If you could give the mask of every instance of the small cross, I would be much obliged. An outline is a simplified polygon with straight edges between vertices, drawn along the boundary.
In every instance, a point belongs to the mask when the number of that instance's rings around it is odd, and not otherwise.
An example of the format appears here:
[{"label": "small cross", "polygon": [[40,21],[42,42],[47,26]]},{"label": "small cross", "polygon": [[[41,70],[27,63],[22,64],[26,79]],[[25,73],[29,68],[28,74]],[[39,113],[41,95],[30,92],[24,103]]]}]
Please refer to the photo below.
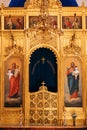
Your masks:
[{"label": "small cross", "polygon": [[41,60],[44,65],[45,62],[45,58],[43,56]]},{"label": "small cross", "polygon": [[45,86],[46,83],[44,81],[41,83],[43,87],[44,86]]}]

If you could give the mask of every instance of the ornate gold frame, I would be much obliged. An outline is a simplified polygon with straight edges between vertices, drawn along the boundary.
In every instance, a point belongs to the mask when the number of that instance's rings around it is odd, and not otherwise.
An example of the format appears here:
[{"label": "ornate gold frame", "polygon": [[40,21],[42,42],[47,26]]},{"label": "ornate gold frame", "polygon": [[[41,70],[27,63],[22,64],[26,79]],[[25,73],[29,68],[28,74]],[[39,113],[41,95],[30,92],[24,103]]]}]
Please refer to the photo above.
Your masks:
[{"label": "ornate gold frame", "polygon": [[[25,30],[14,30],[16,31],[11,30],[17,45],[12,47],[12,42],[13,42],[11,38],[10,30],[4,30],[4,16],[12,15],[17,15],[24,16],[24,24],[25,28],[30,28],[28,27],[29,23],[29,16],[33,15],[34,16],[40,15],[39,14],[39,8],[35,7],[32,2],[30,5],[27,0],[24,8],[12,8],[14,9],[8,8],[0,7],[1,26],[0,35],[0,55],[1,59],[0,66],[0,125],[4,124],[9,125],[20,125],[20,110],[22,113],[22,123],[25,125],[29,125],[29,115],[30,105],[29,107],[30,99],[30,95],[31,95],[28,90],[29,83],[28,79],[29,79],[28,74],[29,70],[28,66],[30,61],[31,54],[37,49],[42,47],[50,49],[55,55],[57,60],[58,68],[57,72],[58,74],[58,96],[57,94],[58,100],[57,99],[58,107],[58,121],[59,121],[58,125],[63,125],[64,121],[64,112],[66,111],[68,112],[67,117],[67,125],[72,125],[72,119],[71,115],[73,111],[77,113],[78,116],[76,122],[77,125],[87,125],[87,75],[87,71],[86,73],[87,65],[87,44],[86,46],[87,40],[87,32],[85,18],[87,15],[87,8],[83,5],[80,7],[74,8],[68,7],[64,8],[62,7],[60,1],[56,4],[55,2],[51,3],[49,9],[50,15],[55,16],[57,16],[58,22],[58,27],[62,29],[62,16],[73,16],[76,11],[78,16],[82,16],[82,29],[68,30],[69,29],[64,30],[64,35],[52,36],[52,40],[49,35],[43,39],[41,34],[39,34],[35,39],[32,34],[28,32],[26,34]],[[23,103],[21,107],[19,108],[4,108],[4,79],[4,60],[12,53],[19,57],[23,60]],[[64,67],[66,58],[70,58],[68,57],[72,57],[76,58],[81,61],[82,69],[82,80],[83,96],[82,94],[83,100],[83,107],[81,108],[65,108],[64,103]],[[72,41],[76,44],[71,48],[70,44],[73,34],[73,32],[74,32],[76,36],[74,40]],[[74,52],[77,50],[77,54],[71,52],[73,48]],[[69,53],[65,53],[65,51],[67,52]]]}]

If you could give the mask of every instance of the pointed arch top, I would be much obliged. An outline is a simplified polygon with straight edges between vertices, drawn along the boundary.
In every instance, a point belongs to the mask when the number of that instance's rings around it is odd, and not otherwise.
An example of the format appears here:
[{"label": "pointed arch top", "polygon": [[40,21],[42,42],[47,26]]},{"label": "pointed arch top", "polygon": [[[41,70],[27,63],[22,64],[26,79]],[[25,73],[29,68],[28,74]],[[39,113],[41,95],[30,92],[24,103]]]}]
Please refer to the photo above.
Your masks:
[{"label": "pointed arch top", "polygon": [[30,51],[29,56],[29,63],[31,58],[31,57],[34,52],[38,49],[43,48],[45,48],[51,51],[54,55],[56,59],[57,64],[58,62],[58,56],[59,58],[58,53],[55,48],[53,48],[49,46],[42,45],[42,46],[35,47]]}]

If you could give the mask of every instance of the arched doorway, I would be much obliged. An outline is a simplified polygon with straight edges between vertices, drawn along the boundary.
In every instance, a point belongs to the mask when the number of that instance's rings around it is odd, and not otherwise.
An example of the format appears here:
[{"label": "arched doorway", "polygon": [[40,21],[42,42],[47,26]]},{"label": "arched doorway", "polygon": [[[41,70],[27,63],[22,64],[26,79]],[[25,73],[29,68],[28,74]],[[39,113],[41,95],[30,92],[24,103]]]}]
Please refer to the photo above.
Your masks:
[{"label": "arched doorway", "polygon": [[31,55],[29,67],[29,90],[30,96],[29,119],[29,125],[58,125],[58,90],[57,86],[58,82],[57,79],[57,70],[58,68],[55,55],[52,51],[46,48],[40,48],[36,50],[35,50],[33,54]]},{"label": "arched doorway", "polygon": [[56,58],[54,53],[50,50],[46,48],[40,48],[36,50],[31,56],[29,67],[29,82],[30,80],[29,85],[29,90],[30,92],[34,92],[38,91],[40,86],[42,85],[40,84],[44,81],[45,82],[48,89],[48,91],[53,92],[57,92],[57,85],[58,83],[57,78],[57,72],[58,66],[56,62]]}]

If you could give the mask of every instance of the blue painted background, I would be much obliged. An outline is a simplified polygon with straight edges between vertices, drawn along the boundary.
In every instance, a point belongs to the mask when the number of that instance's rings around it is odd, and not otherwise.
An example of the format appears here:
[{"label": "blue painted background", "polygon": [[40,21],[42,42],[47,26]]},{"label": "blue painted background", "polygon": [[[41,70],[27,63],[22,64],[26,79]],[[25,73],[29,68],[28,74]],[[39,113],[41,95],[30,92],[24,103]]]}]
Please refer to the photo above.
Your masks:
[{"label": "blue painted background", "polygon": [[[44,81],[45,82],[47,87],[48,87],[48,91],[55,92],[57,92],[57,68],[56,59],[54,53],[48,49],[44,48],[39,48],[41,49],[37,49],[31,56],[30,65],[29,64],[30,72],[29,71],[30,75],[29,78],[30,76],[29,82],[30,80],[29,85],[29,91],[32,92],[38,91],[40,86],[42,85],[40,84]],[[43,62],[42,60],[43,56],[45,60]]]}]

